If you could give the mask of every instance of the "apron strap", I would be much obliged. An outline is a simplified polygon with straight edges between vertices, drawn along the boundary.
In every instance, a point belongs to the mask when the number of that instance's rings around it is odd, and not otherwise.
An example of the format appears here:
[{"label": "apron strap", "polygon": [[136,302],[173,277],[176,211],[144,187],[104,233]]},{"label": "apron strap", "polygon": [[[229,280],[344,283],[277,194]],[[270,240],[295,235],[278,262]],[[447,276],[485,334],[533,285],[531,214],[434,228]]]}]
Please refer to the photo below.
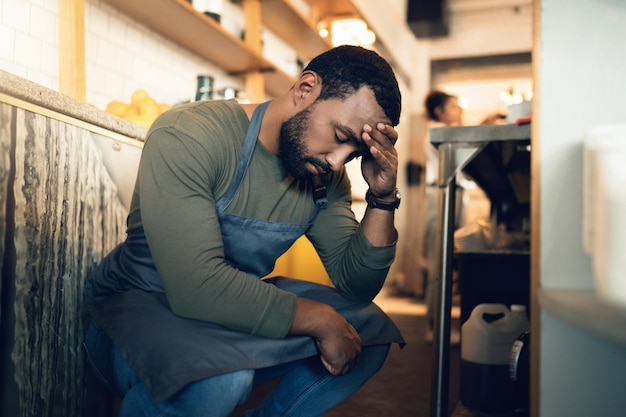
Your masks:
[{"label": "apron strap", "polygon": [[250,124],[247,130],[245,139],[235,178],[233,180],[225,193],[216,203],[217,208],[221,211],[223,211],[230,205],[244,177],[250,162],[258,136],[264,114],[270,102],[269,100],[256,107],[251,118]]},{"label": "apron strap", "polygon": [[326,192],[327,190],[323,180],[320,175],[312,176],[313,192],[313,197],[317,208],[321,209],[325,209],[328,205],[327,193]]}]

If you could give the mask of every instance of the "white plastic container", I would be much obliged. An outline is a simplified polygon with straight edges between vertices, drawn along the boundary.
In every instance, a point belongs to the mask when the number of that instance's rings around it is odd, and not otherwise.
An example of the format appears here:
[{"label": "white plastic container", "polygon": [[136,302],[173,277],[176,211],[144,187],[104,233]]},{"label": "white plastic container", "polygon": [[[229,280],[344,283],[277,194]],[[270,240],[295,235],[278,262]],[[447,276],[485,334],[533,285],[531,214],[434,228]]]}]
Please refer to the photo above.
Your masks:
[{"label": "white plastic container", "polygon": [[480,304],[474,308],[469,318],[462,326],[461,349],[461,373],[460,398],[465,406],[482,411],[509,411],[515,408],[514,386],[510,378],[509,367],[511,349],[516,339],[530,327],[526,313],[526,307],[522,305],[512,305],[510,310],[503,304]]},{"label": "white plastic container", "polygon": [[520,118],[527,117],[531,115],[532,107],[532,100],[525,100],[520,103],[512,104],[508,106],[507,116],[506,119],[508,123],[514,123]]}]

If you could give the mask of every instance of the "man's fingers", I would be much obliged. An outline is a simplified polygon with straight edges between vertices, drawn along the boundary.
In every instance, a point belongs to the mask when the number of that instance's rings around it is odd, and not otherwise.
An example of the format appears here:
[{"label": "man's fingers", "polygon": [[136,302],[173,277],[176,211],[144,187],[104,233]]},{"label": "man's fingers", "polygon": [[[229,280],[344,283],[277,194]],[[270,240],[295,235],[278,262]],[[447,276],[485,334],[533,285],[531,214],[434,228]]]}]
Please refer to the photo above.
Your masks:
[{"label": "man's fingers", "polygon": [[384,123],[378,123],[377,126],[377,130],[381,132],[384,136],[388,138],[392,145],[396,143],[398,138],[398,134],[396,130],[391,126]]},{"label": "man's fingers", "polygon": [[385,148],[393,147],[398,139],[398,134],[396,130],[391,126],[383,123],[377,123],[375,130],[369,125],[364,125],[362,135],[363,140],[367,142],[370,141],[381,146]]}]

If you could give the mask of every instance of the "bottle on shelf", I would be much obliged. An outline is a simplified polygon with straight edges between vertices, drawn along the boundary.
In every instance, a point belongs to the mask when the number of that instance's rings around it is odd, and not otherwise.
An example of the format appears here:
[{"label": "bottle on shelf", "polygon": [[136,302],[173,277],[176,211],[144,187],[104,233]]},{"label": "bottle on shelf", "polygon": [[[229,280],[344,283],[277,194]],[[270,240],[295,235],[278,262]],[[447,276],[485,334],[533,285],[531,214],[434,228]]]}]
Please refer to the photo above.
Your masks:
[{"label": "bottle on shelf", "polygon": [[209,75],[197,75],[197,86],[196,90],[195,101],[205,100],[209,100],[213,99],[213,90],[214,78]]},{"label": "bottle on shelf", "polygon": [[212,18],[219,23],[221,22],[221,17],[223,9],[222,0],[192,0],[192,4],[195,9],[202,13],[203,13]]},{"label": "bottle on shelf", "polygon": [[235,99],[239,98],[240,94],[238,90],[233,87],[225,87],[221,89],[220,89],[215,92],[215,98],[218,99]]}]

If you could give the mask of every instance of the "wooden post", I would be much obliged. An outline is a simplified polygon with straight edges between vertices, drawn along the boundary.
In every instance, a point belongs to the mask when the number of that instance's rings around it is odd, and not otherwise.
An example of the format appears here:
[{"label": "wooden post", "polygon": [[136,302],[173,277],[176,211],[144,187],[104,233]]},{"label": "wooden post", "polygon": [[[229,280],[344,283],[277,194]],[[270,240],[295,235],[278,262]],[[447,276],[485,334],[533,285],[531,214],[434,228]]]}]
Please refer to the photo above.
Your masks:
[{"label": "wooden post", "polygon": [[59,92],[81,101],[86,101],[85,53],[84,7],[84,0],[64,0],[58,2],[59,14]]},{"label": "wooden post", "polygon": [[533,79],[533,121],[531,125],[531,194],[530,198],[531,222],[531,292],[530,315],[531,319],[530,364],[530,396],[529,412],[531,416],[539,416],[541,400],[540,380],[541,362],[541,326],[540,322],[541,310],[538,301],[541,284],[541,264],[542,260],[541,241],[541,202],[542,195],[541,184],[542,177],[541,166],[541,135],[540,126],[542,114],[540,97],[542,54],[542,32],[541,28],[542,6],[542,0],[533,0],[533,42],[532,57]]},{"label": "wooden post", "polygon": [[[261,31],[262,27],[261,18],[261,0],[244,0],[242,4],[246,23],[244,35],[246,44],[255,52],[262,53],[262,46]],[[265,100],[265,88],[263,74],[259,71],[252,71],[246,74],[246,89],[248,97],[251,102],[261,102]]]}]

